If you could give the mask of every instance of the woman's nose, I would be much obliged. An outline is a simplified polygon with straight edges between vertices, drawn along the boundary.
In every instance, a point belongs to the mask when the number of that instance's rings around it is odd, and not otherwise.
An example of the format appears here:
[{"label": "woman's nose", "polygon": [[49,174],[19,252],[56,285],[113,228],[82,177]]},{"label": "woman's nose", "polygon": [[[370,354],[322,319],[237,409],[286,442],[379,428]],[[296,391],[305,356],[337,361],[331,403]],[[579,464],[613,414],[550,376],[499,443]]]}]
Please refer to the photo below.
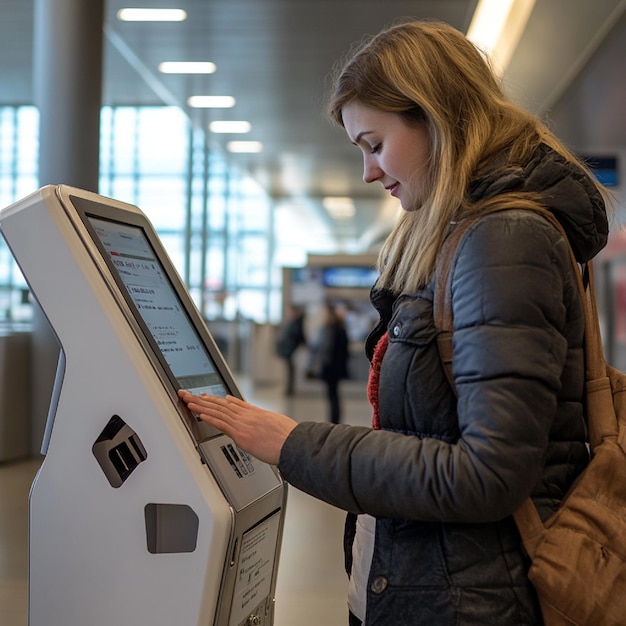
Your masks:
[{"label": "woman's nose", "polygon": [[381,169],[376,163],[368,162],[368,160],[364,160],[364,166],[363,179],[365,183],[369,183],[374,182],[381,178],[383,174]]}]

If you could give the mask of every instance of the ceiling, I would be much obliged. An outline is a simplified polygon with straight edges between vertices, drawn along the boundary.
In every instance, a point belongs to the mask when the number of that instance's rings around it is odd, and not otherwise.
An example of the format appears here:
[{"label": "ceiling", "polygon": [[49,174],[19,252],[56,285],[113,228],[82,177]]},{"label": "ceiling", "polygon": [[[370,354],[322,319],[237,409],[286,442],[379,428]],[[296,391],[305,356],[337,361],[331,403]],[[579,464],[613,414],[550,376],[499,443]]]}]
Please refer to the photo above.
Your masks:
[{"label": "ceiling", "polygon": [[[334,225],[339,235],[364,236],[395,213],[396,206],[379,186],[363,184],[361,158],[342,131],[332,126],[323,115],[327,76],[334,63],[366,34],[373,34],[398,19],[408,17],[441,19],[465,32],[477,3],[473,0],[136,0],[107,0],[106,5],[103,104],[120,105],[144,105],[177,104],[184,108],[190,95],[234,95],[237,103],[233,109],[187,111],[194,122],[205,125],[213,119],[249,120],[253,130],[244,138],[263,142],[262,154],[229,156],[234,164],[249,171],[280,203],[308,197],[322,214],[321,198],[328,195],[348,195],[355,198],[358,216]],[[626,0],[537,0],[523,37],[503,78],[510,96],[536,112],[562,122],[566,138],[576,147],[576,143],[626,146],[626,85],[624,67],[626,39]],[[3,0],[0,9],[0,104],[32,103],[32,0]],[[184,8],[189,19],[178,23],[123,23],[116,19],[117,10],[124,7]],[[157,64],[168,60],[210,60],[218,66],[212,75],[160,75]],[[592,137],[585,132],[587,116],[597,120]],[[215,145],[240,136],[212,135]]]}]

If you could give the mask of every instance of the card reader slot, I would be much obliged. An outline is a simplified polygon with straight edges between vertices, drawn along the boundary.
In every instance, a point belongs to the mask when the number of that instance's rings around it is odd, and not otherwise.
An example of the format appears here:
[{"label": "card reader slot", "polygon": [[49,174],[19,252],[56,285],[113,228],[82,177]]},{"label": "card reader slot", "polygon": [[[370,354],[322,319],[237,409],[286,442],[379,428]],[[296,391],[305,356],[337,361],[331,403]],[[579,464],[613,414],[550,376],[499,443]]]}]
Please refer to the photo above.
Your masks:
[{"label": "card reader slot", "polygon": [[139,462],[145,460],[146,456],[145,450],[138,439],[136,434],[134,434],[129,437],[128,441],[131,445],[138,459],[140,459]]},{"label": "card reader slot", "polygon": [[114,467],[122,480],[125,480],[141,461],[145,460],[145,456],[141,452],[136,445],[133,446],[134,452],[128,444],[129,442],[124,441],[109,451],[109,458]]},{"label": "card reader slot", "polygon": [[147,453],[139,437],[119,415],[113,415],[109,420],[96,441],[92,447],[92,451],[102,470],[112,486],[116,488],[120,487],[140,464],[147,459]]}]

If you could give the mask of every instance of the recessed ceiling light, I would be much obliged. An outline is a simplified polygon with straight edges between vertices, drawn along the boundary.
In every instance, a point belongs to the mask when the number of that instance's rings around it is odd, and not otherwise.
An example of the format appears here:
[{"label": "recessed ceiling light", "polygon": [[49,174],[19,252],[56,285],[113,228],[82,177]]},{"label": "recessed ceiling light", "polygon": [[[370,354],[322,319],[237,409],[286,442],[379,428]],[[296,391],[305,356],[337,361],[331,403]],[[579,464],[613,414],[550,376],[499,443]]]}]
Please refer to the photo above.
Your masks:
[{"label": "recessed ceiling light", "polygon": [[328,197],[324,197],[322,201],[323,205],[333,218],[338,219],[345,219],[354,216],[355,212],[355,208],[353,199],[349,197],[337,196],[330,196]]},{"label": "recessed ceiling light", "polygon": [[232,141],[228,142],[226,146],[228,151],[232,153],[258,153],[262,151],[262,146],[261,142],[255,141]]},{"label": "recessed ceiling light", "polygon": [[213,74],[216,70],[216,65],[211,62],[193,62],[189,61],[177,62],[169,61],[171,62],[163,62],[159,64],[158,68],[161,73],[172,74],[178,73],[183,74]]},{"label": "recessed ceiling light", "polygon": [[235,104],[235,99],[230,96],[193,96],[188,99],[188,106],[195,108],[232,108]]},{"label": "recessed ceiling light", "polygon": [[168,21],[177,22],[186,20],[187,16],[186,12],[181,9],[153,9],[131,8],[124,8],[117,11],[117,18],[122,21]]},{"label": "recessed ceiling light", "polygon": [[251,124],[246,121],[214,121],[209,124],[209,130],[214,133],[248,133],[251,129]]}]

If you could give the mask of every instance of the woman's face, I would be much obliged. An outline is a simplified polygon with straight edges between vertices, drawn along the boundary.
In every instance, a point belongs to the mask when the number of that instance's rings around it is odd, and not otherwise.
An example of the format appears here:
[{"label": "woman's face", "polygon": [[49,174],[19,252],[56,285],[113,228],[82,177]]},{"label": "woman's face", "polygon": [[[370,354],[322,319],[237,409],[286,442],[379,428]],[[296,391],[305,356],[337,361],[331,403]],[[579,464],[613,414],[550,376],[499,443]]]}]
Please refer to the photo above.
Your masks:
[{"label": "woman's face", "polygon": [[399,114],[374,109],[355,100],[345,105],[342,110],[343,123],[349,139],[362,150],[364,162],[364,173],[363,178],[366,183],[378,181],[393,196],[398,198],[404,211],[417,210],[422,204],[427,194],[428,162],[430,155],[430,140],[428,131],[425,123],[411,125]]}]

